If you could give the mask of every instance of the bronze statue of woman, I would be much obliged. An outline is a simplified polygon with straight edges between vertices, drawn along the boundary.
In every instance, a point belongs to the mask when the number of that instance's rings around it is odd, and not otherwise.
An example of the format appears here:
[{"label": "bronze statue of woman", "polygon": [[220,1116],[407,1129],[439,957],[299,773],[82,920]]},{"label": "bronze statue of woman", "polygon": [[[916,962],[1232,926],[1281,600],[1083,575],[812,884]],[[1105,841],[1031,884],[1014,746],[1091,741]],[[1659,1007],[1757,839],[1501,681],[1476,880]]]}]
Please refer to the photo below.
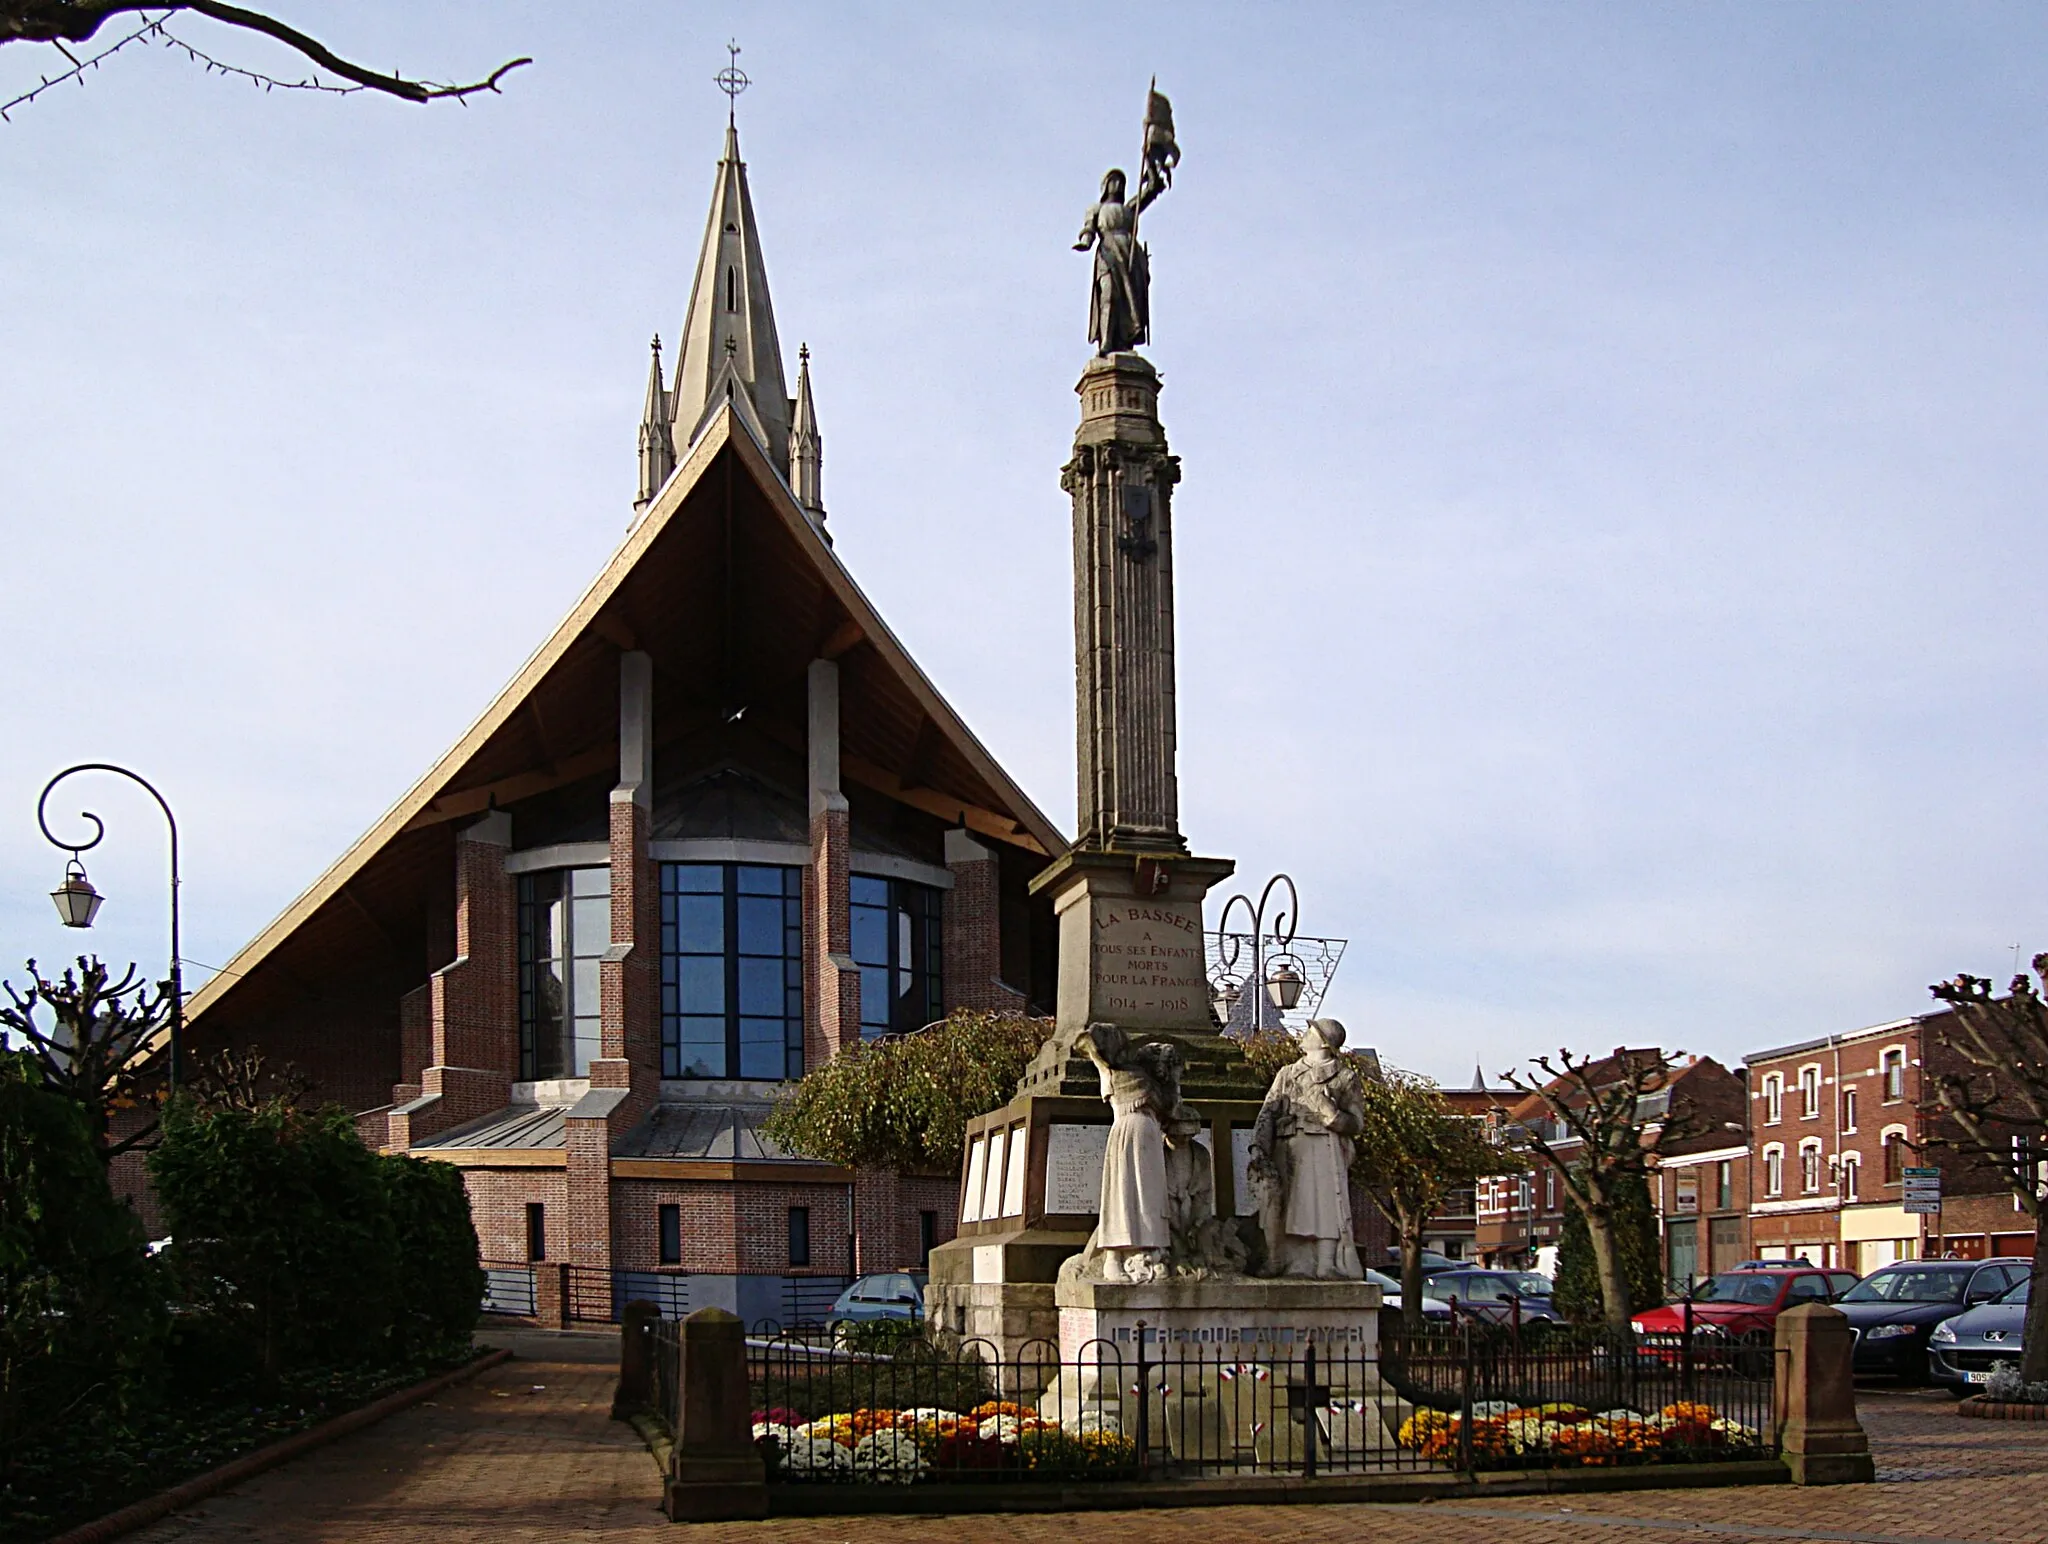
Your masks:
[{"label": "bronze statue of woman", "polygon": [[1074,250],[1095,249],[1089,336],[1102,356],[1130,350],[1149,340],[1149,262],[1146,248],[1137,241],[1137,217],[1162,191],[1161,181],[1149,176],[1142,179],[1138,200],[1127,203],[1125,172],[1114,168],[1104,175],[1100,201],[1089,209]]}]

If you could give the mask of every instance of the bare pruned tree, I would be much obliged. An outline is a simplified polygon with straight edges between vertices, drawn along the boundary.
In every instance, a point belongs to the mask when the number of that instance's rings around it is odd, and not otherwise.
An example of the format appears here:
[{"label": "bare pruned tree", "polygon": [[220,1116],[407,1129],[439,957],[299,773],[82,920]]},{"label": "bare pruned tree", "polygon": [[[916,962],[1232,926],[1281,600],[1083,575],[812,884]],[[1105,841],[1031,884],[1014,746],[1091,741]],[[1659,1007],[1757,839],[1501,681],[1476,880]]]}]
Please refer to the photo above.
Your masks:
[{"label": "bare pruned tree", "polygon": [[289,1061],[273,1067],[260,1051],[224,1048],[205,1060],[193,1086],[200,1103],[210,1107],[252,1113],[267,1105],[280,1102],[291,1107],[299,1107],[314,1084]]},{"label": "bare pruned tree", "polygon": [[[2048,1206],[2048,1088],[2048,1005],[2028,974],[2016,974],[2004,997],[1995,996],[1990,979],[1961,975],[1930,990],[1954,1011],[1929,1022],[1937,1052],[1923,1069],[1924,1086],[1932,1093],[1922,1108],[1931,1129],[1921,1146],[1943,1146],[2000,1177],[2035,1226],[2032,1281],[2023,1342],[2021,1376],[2029,1382],[2048,1382],[2048,1228],[2042,1227]],[[2048,983],[2048,952],[2032,959],[2034,975]]]},{"label": "bare pruned tree", "polygon": [[[532,62],[526,56],[503,63],[483,79],[464,84],[432,82],[368,68],[334,52],[319,40],[262,11],[208,0],[0,0],[0,45],[23,42],[48,44],[64,56],[70,67],[43,77],[36,86],[0,106],[0,117],[57,85],[82,79],[109,57],[133,45],[156,44],[170,48],[209,71],[242,78],[262,87],[345,93],[367,90],[418,103],[499,91],[499,81],[510,71]],[[186,13],[275,40],[300,54],[315,66],[315,74],[300,80],[286,80],[212,57],[168,29],[173,18]],[[82,55],[69,45],[92,42],[110,18],[135,17],[137,23],[109,44]]]},{"label": "bare pruned tree", "polygon": [[1617,1206],[1630,1179],[1647,1180],[1652,1164],[1675,1144],[1707,1130],[1707,1123],[1675,1083],[1676,1057],[1655,1049],[1619,1050],[1609,1058],[1578,1057],[1562,1049],[1554,1056],[1538,1056],[1529,1063],[1543,1078],[1527,1080],[1513,1071],[1502,1074],[1507,1085],[1539,1099],[1557,1129],[1554,1135],[1533,1126],[1523,1128],[1527,1146],[1558,1172],[1562,1186],[1585,1220],[1599,1280],[1605,1322],[1619,1330],[1627,1327],[1634,1309],[1616,1235]]},{"label": "bare pruned tree", "polygon": [[[45,1086],[74,1100],[85,1109],[103,1161],[147,1143],[157,1130],[156,1094],[147,1043],[168,1025],[169,983],[147,984],[132,963],[117,982],[100,959],[81,957],[55,981],[42,976],[34,959],[27,962],[31,985],[23,992],[10,981],[0,982],[10,1001],[0,1008],[0,1025],[23,1041],[36,1060]],[[129,1110],[150,1112],[119,1138],[113,1135],[116,1113]],[[53,1023],[40,1022],[46,1008]]]}]

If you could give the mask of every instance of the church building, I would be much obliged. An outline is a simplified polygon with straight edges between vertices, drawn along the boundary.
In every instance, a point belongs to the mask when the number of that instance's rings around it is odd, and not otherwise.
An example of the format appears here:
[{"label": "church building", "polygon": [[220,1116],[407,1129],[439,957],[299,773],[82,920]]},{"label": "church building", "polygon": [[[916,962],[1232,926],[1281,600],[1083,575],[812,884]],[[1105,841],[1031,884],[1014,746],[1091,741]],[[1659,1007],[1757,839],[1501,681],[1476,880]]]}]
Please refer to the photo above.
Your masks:
[{"label": "church building", "polygon": [[1068,845],[927,679],[834,554],[822,497],[822,447],[805,350],[790,393],[738,134],[728,128],[672,379],[656,341],[639,436],[639,493],[625,540],[573,609],[451,751],[190,1002],[190,1054],[250,1046],[313,1077],[316,1096],[344,1103],[372,1147],[450,1162],[463,1170],[485,1261],[532,1272],[541,1314],[604,1319],[627,1287],[679,1309],[722,1305],[750,1321],[813,1317],[852,1273],[916,1267],[955,1231],[957,1177],[849,1171],[778,1151],[759,1130],[779,1090],[859,1039],[915,1031],[956,1008],[1021,1009],[1053,1001],[1054,919],[1029,882]]}]

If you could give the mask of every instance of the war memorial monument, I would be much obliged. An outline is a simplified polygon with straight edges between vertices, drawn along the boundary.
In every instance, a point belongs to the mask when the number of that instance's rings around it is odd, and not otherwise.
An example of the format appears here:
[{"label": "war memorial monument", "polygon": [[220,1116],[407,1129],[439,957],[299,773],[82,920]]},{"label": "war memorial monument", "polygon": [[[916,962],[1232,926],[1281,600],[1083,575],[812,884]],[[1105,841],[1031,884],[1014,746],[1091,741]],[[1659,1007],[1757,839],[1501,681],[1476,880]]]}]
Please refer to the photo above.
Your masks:
[{"label": "war memorial monument", "polygon": [[1304,1057],[1267,1088],[1212,1017],[1203,966],[1203,897],[1234,870],[1231,860],[1193,855],[1180,828],[1176,764],[1172,493],[1181,473],[1159,419],[1160,374],[1137,349],[1149,341],[1149,251],[1138,239],[1139,218],[1170,185],[1178,156],[1168,101],[1155,90],[1149,96],[1136,194],[1120,169],[1107,172],[1075,247],[1092,255],[1088,335],[1096,350],[1077,383],[1082,419],[1061,481],[1072,499],[1078,780],[1077,839],[1033,883],[1053,903],[1060,941],[1055,1030],[1006,1105],[968,1124],[957,1238],[932,1253],[928,1312],[936,1326],[1009,1360],[1056,1359],[1068,1368],[1043,1399],[1050,1405],[1114,1403],[1120,1391],[1085,1368],[1131,1356],[1140,1340],[1156,1355],[1215,1360],[1326,1345],[1363,1370],[1375,1356],[1380,1289],[1365,1280],[1354,1244],[1346,1168],[1361,1118],[1356,1068],[1340,1054],[1342,1026],[1320,1019],[1305,1036]]}]

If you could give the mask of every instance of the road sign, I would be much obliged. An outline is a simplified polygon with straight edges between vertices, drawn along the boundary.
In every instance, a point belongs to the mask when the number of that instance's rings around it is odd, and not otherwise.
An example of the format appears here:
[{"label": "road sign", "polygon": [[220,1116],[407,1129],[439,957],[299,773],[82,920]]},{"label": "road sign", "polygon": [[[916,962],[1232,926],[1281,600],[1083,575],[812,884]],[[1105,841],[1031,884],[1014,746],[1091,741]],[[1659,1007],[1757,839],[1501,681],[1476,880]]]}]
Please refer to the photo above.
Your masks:
[{"label": "road sign", "polygon": [[1909,1215],[1939,1215],[1942,1209],[1941,1171],[1938,1167],[1914,1166],[1902,1169],[1902,1199],[1904,1212]]}]

